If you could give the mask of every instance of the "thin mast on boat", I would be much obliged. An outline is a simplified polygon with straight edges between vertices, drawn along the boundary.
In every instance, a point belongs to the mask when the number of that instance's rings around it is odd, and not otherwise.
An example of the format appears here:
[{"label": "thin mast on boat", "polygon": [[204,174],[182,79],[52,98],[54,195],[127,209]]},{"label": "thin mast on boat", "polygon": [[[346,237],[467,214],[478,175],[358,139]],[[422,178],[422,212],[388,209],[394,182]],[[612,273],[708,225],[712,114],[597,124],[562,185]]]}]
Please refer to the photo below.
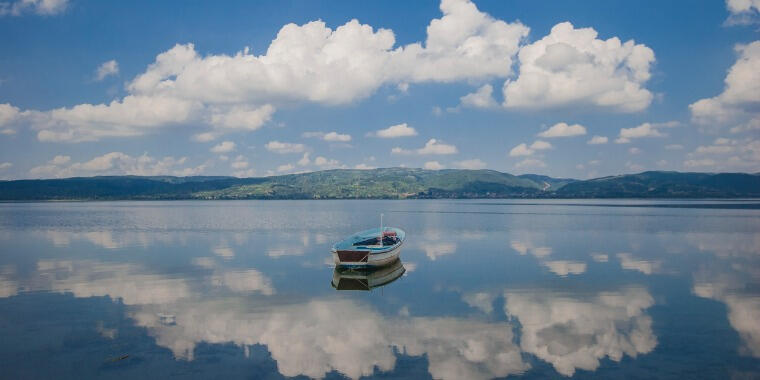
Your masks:
[{"label": "thin mast on boat", "polygon": [[383,246],[383,213],[381,213],[380,216],[380,222],[379,245],[382,246]]}]

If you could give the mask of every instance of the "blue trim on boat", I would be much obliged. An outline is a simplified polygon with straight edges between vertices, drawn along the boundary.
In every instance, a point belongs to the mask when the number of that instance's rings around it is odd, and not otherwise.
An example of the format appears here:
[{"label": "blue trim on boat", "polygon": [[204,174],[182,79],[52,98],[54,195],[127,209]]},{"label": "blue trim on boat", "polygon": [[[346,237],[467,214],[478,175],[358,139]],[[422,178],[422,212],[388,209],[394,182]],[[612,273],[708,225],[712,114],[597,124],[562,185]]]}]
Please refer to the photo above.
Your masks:
[{"label": "blue trim on boat", "polygon": [[363,246],[353,246],[354,243],[373,238],[381,235],[380,227],[363,231],[357,233],[333,245],[332,250],[335,251],[351,250],[370,251],[370,254],[376,254],[388,252],[403,244],[406,235],[404,231],[398,228],[392,227],[383,227],[382,232],[395,232],[399,240],[396,244],[388,246],[376,247],[361,245]]}]

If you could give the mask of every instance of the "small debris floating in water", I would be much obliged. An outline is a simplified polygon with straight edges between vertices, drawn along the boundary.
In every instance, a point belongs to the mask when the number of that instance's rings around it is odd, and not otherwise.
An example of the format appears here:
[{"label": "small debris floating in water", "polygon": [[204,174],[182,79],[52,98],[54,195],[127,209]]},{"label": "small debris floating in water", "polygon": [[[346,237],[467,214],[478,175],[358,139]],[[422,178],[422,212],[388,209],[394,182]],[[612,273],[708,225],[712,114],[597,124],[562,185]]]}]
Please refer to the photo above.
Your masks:
[{"label": "small debris floating in water", "polygon": [[118,357],[112,358],[107,361],[112,362],[116,362],[124,360],[128,358],[129,358],[130,355],[129,354],[125,354]]}]

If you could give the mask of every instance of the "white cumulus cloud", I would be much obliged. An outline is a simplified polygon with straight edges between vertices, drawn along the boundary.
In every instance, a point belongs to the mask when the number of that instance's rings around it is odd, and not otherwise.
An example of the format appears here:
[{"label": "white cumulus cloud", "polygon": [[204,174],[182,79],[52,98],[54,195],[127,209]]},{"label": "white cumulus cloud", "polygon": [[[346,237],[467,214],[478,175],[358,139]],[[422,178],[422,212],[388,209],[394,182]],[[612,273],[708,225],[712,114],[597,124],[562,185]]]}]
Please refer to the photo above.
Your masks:
[{"label": "white cumulus cloud", "polygon": [[197,142],[209,142],[215,140],[217,136],[213,133],[209,132],[203,132],[205,133],[200,133],[193,136],[192,139]]},{"label": "white cumulus cloud", "polygon": [[66,8],[68,4],[68,0],[17,0],[14,2],[4,2],[0,3],[0,16],[12,15],[13,16],[19,16],[29,12],[44,16],[55,15],[63,12]]},{"label": "white cumulus cloud", "polygon": [[752,11],[756,12],[760,11],[760,0],[726,0],[727,9],[728,9],[730,13],[735,14]]},{"label": "white cumulus cloud", "polygon": [[619,144],[630,143],[632,139],[635,139],[649,137],[663,137],[668,135],[659,130],[658,124],[647,123],[643,123],[638,126],[630,128],[621,128],[619,133],[619,137],[614,141]]},{"label": "white cumulus cloud", "polygon": [[332,131],[334,132],[330,132],[326,133],[323,137],[323,140],[331,142],[348,142],[352,139],[350,135],[348,134],[342,134]]},{"label": "white cumulus cloud", "polygon": [[509,156],[513,157],[526,156],[532,155],[534,152],[532,149],[528,148],[527,144],[523,143],[521,143],[510,150],[509,155]]},{"label": "white cumulus cloud", "polygon": [[595,135],[591,139],[587,141],[587,144],[592,145],[606,144],[608,141],[608,137]]},{"label": "white cumulus cloud", "polygon": [[110,60],[101,64],[97,69],[95,73],[95,80],[100,81],[109,76],[113,75],[117,75],[119,72],[119,66],[117,60]]},{"label": "white cumulus cloud", "polygon": [[[38,140],[76,142],[142,135],[167,127],[179,127],[191,123],[210,126],[218,135],[233,130],[253,131],[270,120],[277,104],[292,102],[311,102],[326,105],[347,104],[367,98],[383,85],[395,85],[404,90],[411,83],[481,80],[512,75],[512,60],[530,29],[518,22],[508,23],[480,12],[472,2],[465,0],[443,0],[440,5],[442,16],[431,21],[424,41],[397,47],[393,31],[368,25],[352,20],[332,30],[322,21],[284,25],[264,51],[257,56],[247,47],[234,54],[201,54],[192,43],[179,44],[159,54],[143,72],[127,83],[127,95],[110,103],[82,104],[45,111],[28,110],[27,121],[38,133]],[[23,0],[0,8],[6,14],[17,13],[17,9],[38,9],[42,14],[65,8],[64,0]]]},{"label": "white cumulus cloud", "polygon": [[577,136],[586,134],[586,128],[579,124],[568,125],[567,123],[561,122],[554,125],[545,131],[538,134],[538,136],[546,138],[566,137]]},{"label": "white cumulus cloud", "polygon": [[536,140],[530,145],[530,149],[535,151],[536,150],[544,150],[553,148],[553,146],[549,143],[545,141],[540,140]]},{"label": "white cumulus cloud", "polygon": [[479,88],[476,92],[468,94],[460,98],[460,101],[463,106],[466,106],[478,108],[493,108],[498,107],[498,103],[494,99],[492,95],[493,92],[493,88],[489,83]]},{"label": "white cumulus cloud", "polygon": [[421,155],[428,155],[432,154],[437,155],[443,155],[454,154],[458,153],[456,146],[447,144],[435,139],[428,140],[423,148],[418,149],[417,153]]},{"label": "white cumulus cloud", "polygon": [[327,158],[322,156],[318,156],[314,159],[313,163],[321,169],[324,169],[337,168],[340,166],[340,162],[338,160],[332,159]]},{"label": "white cumulus cloud", "polygon": [[446,167],[437,161],[429,161],[424,163],[423,168],[429,170],[440,170],[445,168]]},{"label": "white cumulus cloud", "polygon": [[71,157],[70,156],[62,155],[56,155],[50,162],[51,164],[58,165],[64,165],[70,162],[71,161]]},{"label": "white cumulus cloud", "polygon": [[402,124],[393,125],[387,128],[379,130],[373,133],[369,133],[368,136],[372,136],[382,138],[393,138],[415,136],[417,135],[417,131],[406,123],[400,123]]},{"label": "white cumulus cloud", "polygon": [[249,167],[249,163],[247,159],[243,156],[239,154],[233,161],[230,165],[232,169],[241,170],[246,169]]},{"label": "white cumulus cloud", "polygon": [[16,133],[16,130],[12,128],[5,126],[8,126],[19,120],[22,115],[25,115],[18,108],[8,103],[3,103],[5,104],[0,104],[0,127],[7,127],[0,130],[0,134],[7,135],[12,135]]},{"label": "white cumulus cloud", "polygon": [[304,152],[302,158],[296,163],[300,166],[307,166],[311,164],[310,153],[308,152]]},{"label": "white cumulus cloud", "polygon": [[522,143],[512,148],[509,153],[509,157],[513,157],[528,156],[533,155],[536,151],[550,149],[553,147],[550,143],[540,140],[535,140],[529,147],[526,143]]},{"label": "white cumulus cloud", "polygon": [[164,175],[175,175],[180,176],[197,175],[203,173],[209,165],[205,163],[195,167],[187,167],[187,157],[176,158],[169,156],[161,158],[157,158],[144,154],[140,156],[131,156],[121,152],[111,152],[83,162],[72,162],[69,156],[58,155],[44,165],[36,166],[29,171],[29,175],[34,178],[63,178],[77,176],[112,175],[139,175],[143,176]]},{"label": "white cumulus cloud", "polygon": [[210,149],[211,152],[216,153],[228,153],[234,151],[236,147],[235,143],[231,141],[224,141],[214,146]]},{"label": "white cumulus cloud", "polygon": [[292,171],[295,167],[294,165],[290,164],[282,164],[284,165],[279,165],[277,168],[277,172],[287,172]]},{"label": "white cumulus cloud", "polygon": [[211,113],[209,123],[215,128],[222,130],[233,130],[252,131],[258,129],[263,125],[270,120],[275,111],[275,107],[268,104],[258,107],[253,107],[245,105],[241,105],[229,107],[217,107]]},{"label": "white cumulus cloud", "polygon": [[685,168],[717,171],[738,171],[757,172],[760,167],[760,140],[752,138],[737,139],[721,138],[716,138],[712,144],[699,146],[692,152],[688,154],[684,164]]},{"label": "white cumulus cloud", "polygon": [[504,106],[510,108],[542,108],[572,105],[588,105],[611,108],[624,112],[640,111],[648,107],[653,97],[652,93],[642,86],[650,77],[650,66],[655,61],[654,51],[645,45],[636,43],[632,40],[623,43],[616,36],[603,41],[597,38],[598,34],[593,28],[575,28],[570,22],[563,22],[554,26],[549,34],[540,40],[521,48],[518,55],[520,72],[516,79],[506,81],[503,88],[504,96]]},{"label": "white cumulus cloud", "polygon": [[409,82],[435,81],[448,82],[464,79],[470,79],[494,77],[505,77],[512,74],[513,57],[518,51],[520,43],[528,34],[529,28],[518,22],[510,23],[495,19],[477,9],[476,5],[466,0],[442,0],[440,6],[444,17],[432,20],[427,28],[427,38],[424,45],[420,43],[410,44],[396,51],[398,56],[393,59],[392,64],[397,76]]},{"label": "white cumulus cloud", "polygon": [[301,137],[308,138],[317,138],[325,141],[332,142],[350,142],[352,139],[351,135],[347,134],[342,134],[334,131],[325,133],[325,132],[318,131],[316,132],[304,132]]},{"label": "white cumulus cloud", "polygon": [[60,108],[45,112],[27,112],[32,127],[39,130],[37,136],[40,141],[58,141],[69,142],[96,141],[106,137],[126,137],[142,135],[163,126],[170,125],[177,125],[192,120],[200,110],[199,105],[195,102],[173,97],[157,96],[139,96],[129,95],[120,100],[115,100],[108,104],[82,104],[69,108]]},{"label": "white cumulus cloud", "polygon": [[760,0],[726,0],[726,5],[730,15],[726,22],[729,25],[747,25],[757,23],[760,15]]},{"label": "white cumulus cloud", "polygon": [[760,69],[760,41],[755,41],[746,45],[739,44],[735,48],[738,55],[737,60],[729,70],[724,82],[725,86],[723,92],[716,96],[699,100],[689,106],[693,121],[709,129],[715,129],[730,124],[737,124],[735,131],[754,130],[760,128]]},{"label": "white cumulus cloud", "polygon": [[282,142],[275,140],[267,143],[265,146],[266,149],[275,153],[281,154],[294,153],[300,153],[305,151],[306,149],[305,145],[298,143],[294,143]]},{"label": "white cumulus cloud", "polygon": [[445,155],[454,154],[458,153],[458,149],[454,145],[446,144],[436,139],[431,139],[426,142],[424,147],[414,150],[408,150],[397,147],[392,149],[391,153],[396,154],[407,154],[430,155]]}]

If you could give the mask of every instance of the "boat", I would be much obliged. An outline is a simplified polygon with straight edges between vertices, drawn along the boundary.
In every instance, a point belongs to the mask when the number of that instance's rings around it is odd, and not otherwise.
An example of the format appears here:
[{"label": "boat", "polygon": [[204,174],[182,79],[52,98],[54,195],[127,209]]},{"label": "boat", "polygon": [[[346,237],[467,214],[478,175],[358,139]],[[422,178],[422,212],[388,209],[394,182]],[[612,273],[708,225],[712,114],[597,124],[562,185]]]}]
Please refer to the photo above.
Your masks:
[{"label": "boat", "polygon": [[333,245],[331,252],[333,256],[336,267],[369,268],[388,265],[399,259],[400,251],[405,239],[405,232],[399,228],[382,226],[382,213],[380,227],[359,232]]},{"label": "boat", "polygon": [[384,286],[393,282],[402,276],[406,270],[399,258],[389,265],[372,270],[357,270],[350,268],[335,267],[331,284],[336,290],[355,290],[368,291],[378,287]]}]

